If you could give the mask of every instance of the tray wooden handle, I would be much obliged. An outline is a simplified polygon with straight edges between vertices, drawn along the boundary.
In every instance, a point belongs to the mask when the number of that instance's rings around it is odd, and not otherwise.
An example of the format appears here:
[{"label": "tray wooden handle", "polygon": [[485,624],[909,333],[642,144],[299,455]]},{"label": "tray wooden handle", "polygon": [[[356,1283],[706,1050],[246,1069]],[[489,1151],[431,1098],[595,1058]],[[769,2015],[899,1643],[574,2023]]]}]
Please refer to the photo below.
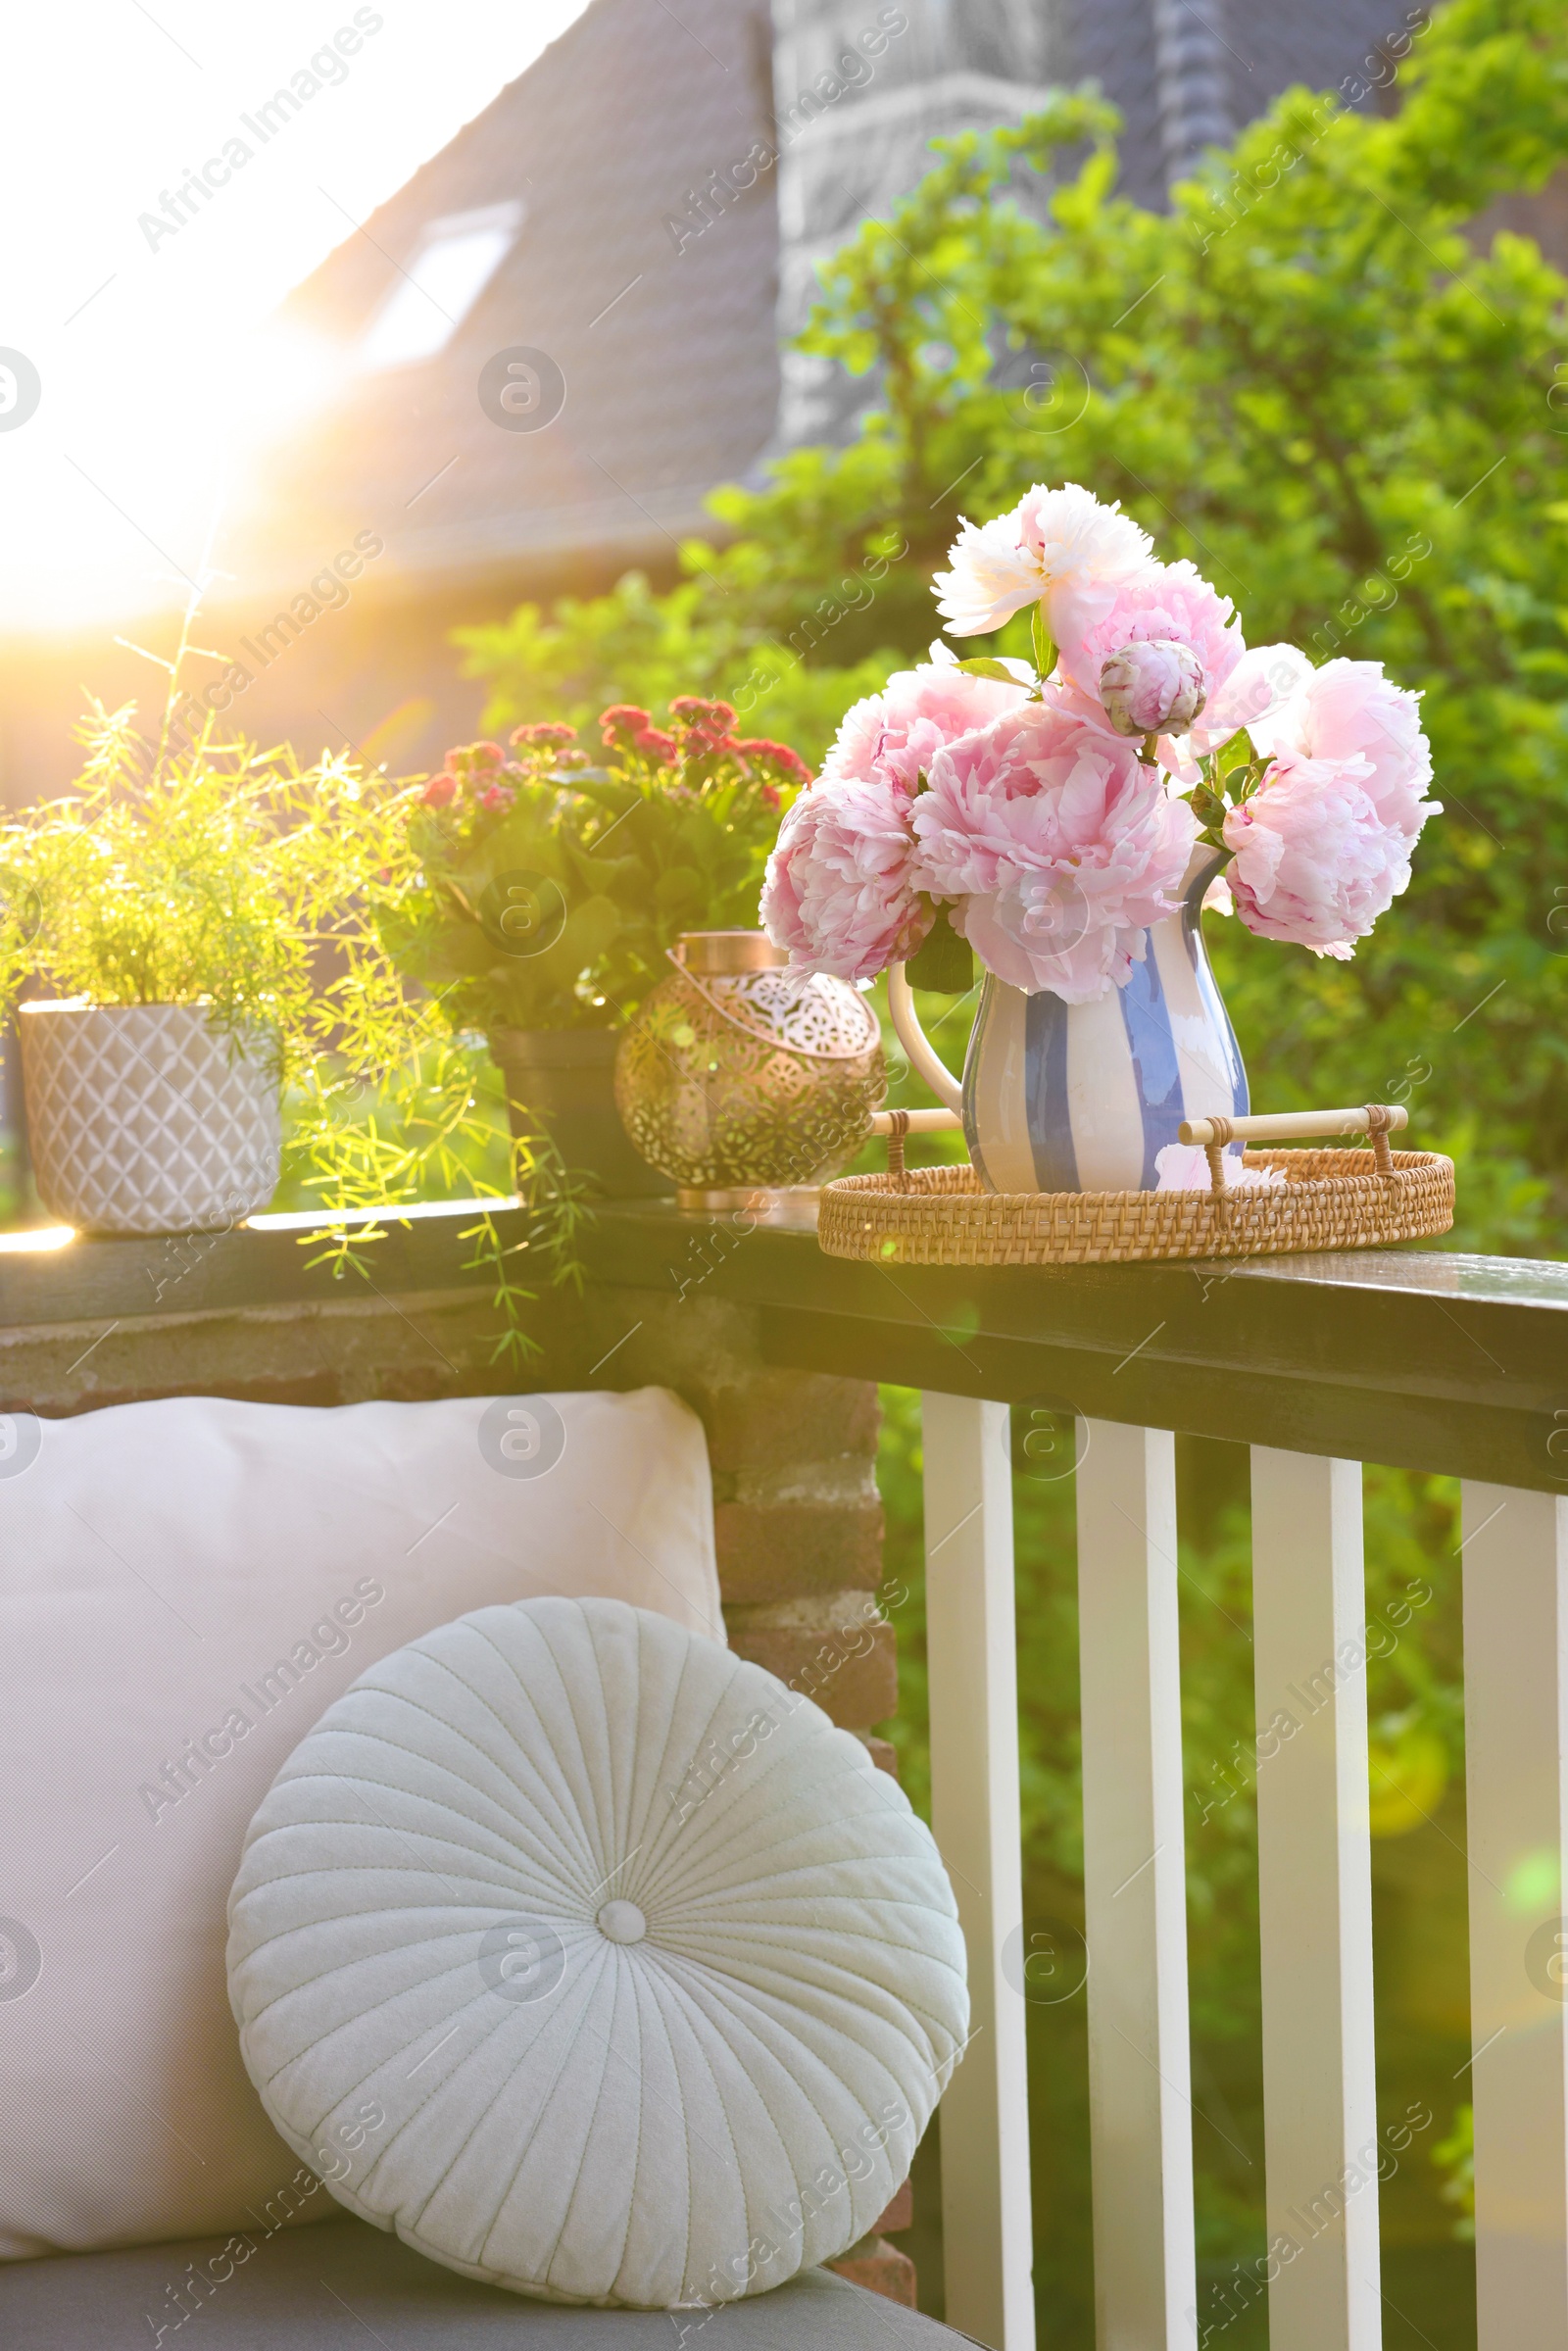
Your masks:
[{"label": "tray wooden handle", "polygon": [[878,1136],[889,1137],[910,1133],[929,1133],[961,1129],[961,1117],[954,1110],[926,1108],[904,1111],[879,1110],[870,1114],[870,1132]]},{"label": "tray wooden handle", "polygon": [[1182,1143],[1204,1147],[1215,1194],[1223,1194],[1222,1151],[1231,1141],[1257,1142],[1361,1133],[1369,1135],[1379,1174],[1393,1173],[1387,1136],[1408,1126],[1408,1111],[1401,1105],[1369,1104],[1346,1109],[1224,1117],[1219,1116],[1183,1122],[1178,1131]]},{"label": "tray wooden handle", "polygon": [[869,1128],[871,1134],[888,1137],[888,1168],[890,1180],[900,1191],[906,1187],[906,1175],[904,1154],[904,1140],[907,1133],[930,1133],[961,1129],[962,1121],[956,1110],[949,1108],[906,1110],[883,1110],[870,1113]]},{"label": "tray wooden handle", "polygon": [[[1178,1131],[1182,1144],[1204,1147],[1215,1194],[1224,1195],[1222,1151],[1231,1141],[1257,1142],[1368,1133],[1379,1173],[1393,1173],[1387,1136],[1408,1126],[1408,1111],[1401,1105],[1369,1104],[1342,1109],[1198,1119],[1182,1123]],[[889,1139],[889,1173],[900,1184],[905,1174],[903,1148],[905,1135],[960,1130],[963,1120],[954,1109],[878,1110],[869,1115],[869,1132]]]}]

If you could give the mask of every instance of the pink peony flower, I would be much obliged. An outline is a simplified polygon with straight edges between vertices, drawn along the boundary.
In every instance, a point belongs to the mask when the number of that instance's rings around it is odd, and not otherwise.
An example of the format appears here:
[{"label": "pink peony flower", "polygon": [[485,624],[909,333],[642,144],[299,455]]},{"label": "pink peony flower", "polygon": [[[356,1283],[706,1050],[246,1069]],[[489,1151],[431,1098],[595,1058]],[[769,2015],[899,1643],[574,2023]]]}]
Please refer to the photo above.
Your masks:
[{"label": "pink peony flower", "polygon": [[822,777],[884,778],[907,801],[913,798],[920,773],[927,773],[939,749],[1026,701],[1028,686],[973,676],[958,667],[950,651],[938,643],[931,652],[948,657],[892,675],[883,691],[852,705],[823,762]]},{"label": "pink peony flower", "polygon": [[1099,693],[1106,717],[1117,733],[1131,738],[1188,729],[1207,698],[1204,667],[1190,648],[1172,640],[1158,638],[1133,641],[1112,654],[1100,668]]},{"label": "pink peony flower", "polygon": [[1396,687],[1385,677],[1381,662],[1336,659],[1305,675],[1273,724],[1274,747],[1311,760],[1364,760],[1371,771],[1362,784],[1382,822],[1401,835],[1407,847],[1414,844],[1427,817],[1440,808],[1423,797],[1433,775],[1430,749],[1420,724],[1417,693]]},{"label": "pink peony flower", "polygon": [[1315,671],[1305,667],[1289,695],[1251,725],[1254,742],[1273,754],[1273,763],[1258,792],[1226,818],[1223,835],[1237,855],[1227,876],[1238,914],[1249,929],[1345,959],[1408,882],[1410,853],[1428,816],[1441,806],[1423,797],[1432,772],[1429,746],[1419,723],[1417,696],[1387,681],[1380,663],[1336,659]]},{"label": "pink peony flower", "polygon": [[1093,695],[1099,692],[1102,663],[1130,644],[1159,640],[1188,648],[1202,668],[1206,696],[1212,697],[1236,669],[1247,648],[1231,600],[1220,596],[1189,561],[1143,564],[1117,585],[1108,609],[1075,640],[1062,640],[1062,667],[1075,683]]},{"label": "pink peony flower", "polygon": [[[1273,723],[1304,681],[1312,675],[1311,663],[1297,648],[1280,643],[1247,650],[1224,680],[1212,687],[1207,704],[1192,727],[1187,748],[1194,757],[1221,748],[1241,727],[1248,727],[1258,750],[1274,749]],[[1196,764],[1183,782],[1197,780]]]},{"label": "pink peony flower", "polygon": [[1067,482],[1056,489],[1035,484],[1008,514],[978,527],[960,516],[960,533],[950,551],[951,571],[935,575],[940,610],[952,633],[967,635],[992,632],[1027,604],[1044,603],[1048,628],[1059,648],[1072,645],[1110,609],[1116,584],[1151,560],[1152,543],[1147,533],[1115,504],[1106,507],[1078,485]]},{"label": "pink peony flower", "polygon": [[889,778],[824,775],[791,807],[769,860],[760,905],[761,921],[775,945],[787,950],[793,966],[831,973],[852,981],[869,979],[913,952],[931,922],[912,875],[913,844],[906,817],[907,801]]},{"label": "pink peony flower", "polygon": [[1316,759],[1282,752],[1257,793],[1226,816],[1222,834],[1235,856],[1226,875],[1237,915],[1258,936],[1294,942],[1343,960],[1409,881],[1409,845],[1401,832],[1384,823],[1369,792],[1374,770],[1366,759]]},{"label": "pink peony flower", "polygon": [[931,894],[960,901],[952,919],[991,971],[1031,994],[1049,988],[1068,1003],[1095,1001],[1125,981],[1143,953],[1143,930],[1175,907],[1198,823],[1188,804],[1168,797],[1158,773],[1141,763],[1131,744],[1056,698],[1009,711],[939,753],[910,818],[920,843],[914,877]]}]

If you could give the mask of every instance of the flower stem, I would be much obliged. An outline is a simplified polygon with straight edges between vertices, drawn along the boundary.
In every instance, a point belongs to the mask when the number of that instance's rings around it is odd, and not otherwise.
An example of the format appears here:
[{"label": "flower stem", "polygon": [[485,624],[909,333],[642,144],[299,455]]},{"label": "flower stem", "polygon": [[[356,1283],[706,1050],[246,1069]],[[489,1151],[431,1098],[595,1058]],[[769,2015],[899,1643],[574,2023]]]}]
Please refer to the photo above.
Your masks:
[{"label": "flower stem", "polygon": [[1034,662],[1039,687],[1043,687],[1055,664],[1056,649],[1047,629],[1043,605],[1036,604],[1032,613],[1031,626]]}]

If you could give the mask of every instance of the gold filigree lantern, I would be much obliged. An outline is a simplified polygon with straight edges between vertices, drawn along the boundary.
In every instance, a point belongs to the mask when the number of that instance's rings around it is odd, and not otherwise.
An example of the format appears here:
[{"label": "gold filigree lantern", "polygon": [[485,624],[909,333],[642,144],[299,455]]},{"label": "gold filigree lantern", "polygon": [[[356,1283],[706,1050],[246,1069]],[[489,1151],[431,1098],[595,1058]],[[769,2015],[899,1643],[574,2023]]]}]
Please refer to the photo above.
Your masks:
[{"label": "gold filigree lantern", "polygon": [[674,969],[648,997],[619,1044],[614,1098],[625,1129],[642,1156],[676,1183],[681,1205],[717,1209],[756,1203],[755,1194],[814,1185],[850,1162],[866,1137],[870,1111],[884,1099],[886,1073],[877,1021],[864,997],[846,981],[788,969],[785,955],[760,931],[726,930],[685,934],[668,954]]}]

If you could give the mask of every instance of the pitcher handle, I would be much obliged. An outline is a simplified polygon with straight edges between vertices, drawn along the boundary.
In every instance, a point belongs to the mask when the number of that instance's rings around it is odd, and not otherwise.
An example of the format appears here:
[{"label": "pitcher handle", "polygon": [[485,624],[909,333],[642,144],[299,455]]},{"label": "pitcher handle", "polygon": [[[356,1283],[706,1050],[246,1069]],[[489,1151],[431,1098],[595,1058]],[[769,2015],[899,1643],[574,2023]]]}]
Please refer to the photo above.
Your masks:
[{"label": "pitcher handle", "polygon": [[912,1067],[944,1106],[956,1113],[962,1109],[962,1086],[935,1053],[920,1024],[903,961],[895,961],[888,966],[888,1003],[892,1024]]}]

